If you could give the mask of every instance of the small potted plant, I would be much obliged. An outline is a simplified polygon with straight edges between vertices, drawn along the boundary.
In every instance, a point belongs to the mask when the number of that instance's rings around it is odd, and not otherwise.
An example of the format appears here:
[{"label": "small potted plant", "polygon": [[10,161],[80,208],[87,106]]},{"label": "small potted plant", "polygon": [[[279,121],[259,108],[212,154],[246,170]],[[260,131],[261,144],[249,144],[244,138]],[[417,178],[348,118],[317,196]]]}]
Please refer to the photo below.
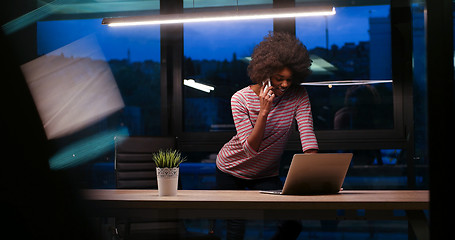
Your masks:
[{"label": "small potted plant", "polygon": [[160,150],[153,154],[153,159],[156,165],[157,180],[158,186],[158,191],[160,196],[173,196],[177,195],[178,182],[179,172],[179,165],[186,160],[186,157],[182,157],[180,152],[176,150],[169,149],[167,150]]}]

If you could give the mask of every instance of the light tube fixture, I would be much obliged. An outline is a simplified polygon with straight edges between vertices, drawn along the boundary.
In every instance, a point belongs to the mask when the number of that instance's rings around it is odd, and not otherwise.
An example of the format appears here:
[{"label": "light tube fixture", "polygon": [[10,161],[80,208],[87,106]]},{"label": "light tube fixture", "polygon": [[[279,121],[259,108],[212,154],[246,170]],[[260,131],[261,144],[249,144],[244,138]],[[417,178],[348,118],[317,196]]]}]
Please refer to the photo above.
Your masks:
[{"label": "light tube fixture", "polygon": [[194,79],[184,79],[184,85],[190,87],[191,87],[198,90],[206,92],[206,93],[210,93],[210,91],[214,91],[215,89],[214,87],[206,85],[201,83],[197,83]]},{"label": "light tube fixture", "polygon": [[102,20],[102,24],[114,27],[115,26],[125,26],[148,25],[173,24],[180,23],[205,22],[226,21],[251,20],[256,19],[288,18],[295,17],[326,16],[336,14],[335,8],[330,5],[325,6],[299,6],[288,8],[253,9],[242,10],[242,9],[227,11],[195,12],[196,11],[179,14],[165,14],[142,16],[121,17],[113,18],[105,18]]},{"label": "light tube fixture", "polygon": [[367,85],[385,83],[391,83],[394,81],[392,80],[332,80],[334,81],[329,81],[309,82],[305,82],[300,84],[300,85],[305,86],[326,86],[330,88],[334,86],[344,86],[363,85]]}]

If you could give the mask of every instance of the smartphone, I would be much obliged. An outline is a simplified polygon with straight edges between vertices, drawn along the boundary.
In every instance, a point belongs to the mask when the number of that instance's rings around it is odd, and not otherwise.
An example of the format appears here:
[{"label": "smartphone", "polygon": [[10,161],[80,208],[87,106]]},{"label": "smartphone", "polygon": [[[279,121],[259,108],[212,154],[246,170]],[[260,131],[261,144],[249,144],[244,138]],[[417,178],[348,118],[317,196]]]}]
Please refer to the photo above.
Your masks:
[{"label": "smartphone", "polygon": [[262,84],[265,85],[264,90],[265,93],[266,91],[270,86],[271,88],[271,84],[270,79],[267,79],[265,82],[264,80]]}]

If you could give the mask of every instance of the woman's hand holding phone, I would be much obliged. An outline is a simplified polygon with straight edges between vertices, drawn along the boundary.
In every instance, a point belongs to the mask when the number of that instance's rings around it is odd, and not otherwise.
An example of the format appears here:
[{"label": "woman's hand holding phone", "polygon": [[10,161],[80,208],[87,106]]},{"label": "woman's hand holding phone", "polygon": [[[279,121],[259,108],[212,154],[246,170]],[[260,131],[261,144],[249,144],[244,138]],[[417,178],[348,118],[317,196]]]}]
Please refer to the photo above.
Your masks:
[{"label": "woman's hand holding phone", "polygon": [[268,80],[264,81],[261,87],[260,94],[259,93],[260,103],[260,114],[267,116],[270,111],[272,106],[273,100],[275,96],[273,92],[273,87],[271,86],[270,79],[266,79]]}]

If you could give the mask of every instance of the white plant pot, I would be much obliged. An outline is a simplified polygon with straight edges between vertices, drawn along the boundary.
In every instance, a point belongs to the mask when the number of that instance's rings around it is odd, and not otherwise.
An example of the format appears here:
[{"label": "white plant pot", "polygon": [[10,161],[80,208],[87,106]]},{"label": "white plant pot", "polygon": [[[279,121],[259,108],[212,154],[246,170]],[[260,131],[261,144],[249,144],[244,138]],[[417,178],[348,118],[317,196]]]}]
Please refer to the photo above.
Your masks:
[{"label": "white plant pot", "polygon": [[157,177],[158,188],[159,196],[176,196],[177,194],[178,185],[179,169],[178,167],[174,168],[161,168],[157,167],[156,169]]}]

